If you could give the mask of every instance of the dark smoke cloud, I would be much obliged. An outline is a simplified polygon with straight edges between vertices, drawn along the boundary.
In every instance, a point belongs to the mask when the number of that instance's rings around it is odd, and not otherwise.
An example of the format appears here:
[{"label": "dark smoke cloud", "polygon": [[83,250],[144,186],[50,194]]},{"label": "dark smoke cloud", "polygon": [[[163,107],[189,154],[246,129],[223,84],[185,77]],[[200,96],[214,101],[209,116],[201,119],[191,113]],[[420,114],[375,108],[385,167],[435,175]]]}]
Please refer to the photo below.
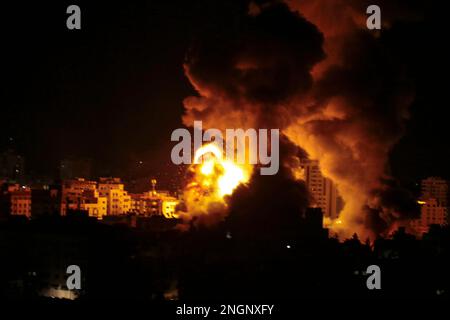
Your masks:
[{"label": "dark smoke cloud", "polygon": [[301,98],[311,89],[313,81],[310,72],[313,66],[325,57],[322,49],[323,37],[316,27],[298,14],[291,11],[286,4],[276,1],[259,1],[259,5],[250,1],[233,2],[232,6],[227,2],[218,2],[220,18],[215,16],[209,17],[217,21],[207,25],[197,38],[187,56],[185,66],[186,72],[191,81],[204,99],[204,101],[188,98],[185,103],[188,113],[185,120],[189,126],[194,118],[201,119],[213,116],[219,104],[221,112],[244,109],[255,116],[258,124],[262,122],[277,123],[281,116],[279,105],[291,101],[294,97]]},{"label": "dark smoke cloud", "polygon": [[[345,224],[355,228],[359,228],[361,233],[368,233],[363,229],[377,233],[384,231],[392,222],[417,216],[413,197],[395,183],[393,178],[389,176],[387,167],[389,152],[403,135],[409,114],[408,110],[414,98],[414,84],[405,72],[406,66],[398,54],[389,29],[381,32],[370,32],[355,26],[329,37],[330,48],[338,51],[317,76],[313,92],[316,103],[310,110],[312,116],[310,120],[303,121],[293,139],[320,160],[324,172],[337,183],[348,206],[344,212]],[[310,141],[305,141],[304,135],[309,137]]]},{"label": "dark smoke cloud", "polygon": [[[302,222],[301,218],[308,206],[310,200],[307,188],[303,181],[295,180],[287,166],[283,165],[277,175],[269,176],[262,176],[255,170],[249,185],[241,185],[233,194],[228,201],[230,212],[226,220],[226,222],[232,234],[240,239],[259,240],[283,240],[295,239],[298,235]],[[285,161],[291,161],[294,154],[298,151],[298,147],[294,145],[287,138],[282,137],[280,147],[280,157]]]},{"label": "dark smoke cloud", "polygon": [[417,218],[420,213],[420,208],[414,198],[413,194],[399,185],[398,181],[392,178],[388,178],[382,180],[382,187],[374,190],[373,191],[374,196],[380,200],[380,207],[389,209],[380,213],[380,217],[385,221],[392,223],[394,221],[410,218]]}]

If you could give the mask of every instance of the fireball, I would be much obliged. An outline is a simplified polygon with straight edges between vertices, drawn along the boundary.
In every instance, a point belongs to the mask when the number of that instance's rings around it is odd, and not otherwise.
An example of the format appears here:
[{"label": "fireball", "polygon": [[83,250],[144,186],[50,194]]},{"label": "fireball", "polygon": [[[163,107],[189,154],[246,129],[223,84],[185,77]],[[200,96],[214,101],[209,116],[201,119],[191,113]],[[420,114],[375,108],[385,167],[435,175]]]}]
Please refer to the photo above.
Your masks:
[{"label": "fireball", "polygon": [[232,195],[238,186],[242,184],[246,184],[249,180],[252,169],[251,165],[238,164],[228,159],[223,156],[223,151],[212,142],[199,148],[195,153],[194,162],[189,169],[189,182],[184,190],[184,199],[186,206],[187,212],[182,214],[182,218],[189,220],[195,217],[214,223],[218,220],[217,217],[221,217],[225,215],[228,207],[226,201],[226,197]]},{"label": "fireball", "polygon": [[244,167],[236,164],[229,160],[224,159],[222,150],[219,149],[215,144],[211,143],[199,148],[195,154],[194,163],[204,162],[191,168],[195,173],[195,180],[202,186],[212,189],[211,192],[221,198],[227,195],[231,195],[237,186],[248,181],[249,175]]}]

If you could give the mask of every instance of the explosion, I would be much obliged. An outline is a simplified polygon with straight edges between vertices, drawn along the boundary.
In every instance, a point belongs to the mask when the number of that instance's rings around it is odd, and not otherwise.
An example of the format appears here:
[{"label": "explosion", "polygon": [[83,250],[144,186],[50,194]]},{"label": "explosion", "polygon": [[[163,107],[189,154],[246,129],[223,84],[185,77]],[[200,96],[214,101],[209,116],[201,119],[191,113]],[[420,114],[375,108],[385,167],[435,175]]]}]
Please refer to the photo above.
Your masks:
[{"label": "explosion", "polygon": [[[287,137],[289,143],[305,152],[311,159],[318,160],[323,175],[334,182],[346,205],[336,221],[326,220],[328,225],[342,237],[349,237],[355,232],[362,238],[374,236],[389,229],[397,221],[415,215],[412,196],[400,188],[389,172],[388,163],[390,151],[403,135],[410,105],[414,98],[412,86],[405,72],[404,66],[389,32],[392,25],[391,20],[411,19],[413,14],[406,17],[395,16],[396,10],[390,10],[394,17],[385,17],[382,32],[371,32],[365,28],[365,1],[324,0],[308,1],[251,0],[239,2],[219,1],[221,19],[212,14],[210,25],[206,24],[188,52],[184,66],[186,75],[199,95],[186,98],[184,102],[186,112],[183,118],[184,125],[193,126],[194,121],[201,120],[209,127],[222,129],[235,127],[276,128]],[[226,211],[226,196],[231,194],[236,186],[248,180],[247,170],[240,171],[230,164],[215,160],[195,169],[193,182],[186,187],[186,200],[189,213],[202,212],[207,216],[219,212],[222,219]],[[296,173],[295,162],[286,161],[297,155],[293,147],[294,151],[283,159],[285,168]],[[282,190],[273,190],[273,197],[281,196]]]},{"label": "explosion", "polygon": [[223,156],[223,152],[218,146],[213,143],[209,143],[198,149],[195,153],[194,162],[189,168],[188,173],[190,181],[185,188],[184,193],[184,198],[187,209],[187,213],[182,213],[181,216],[184,220],[198,219],[198,223],[209,225],[219,216],[220,217],[226,214],[227,206],[226,198],[231,195],[240,184],[244,184],[248,182],[251,174],[251,166],[237,164]]},{"label": "explosion", "polygon": [[196,181],[190,184],[206,188],[213,195],[217,195],[217,198],[222,199],[227,195],[231,195],[233,191],[239,184],[247,182],[249,177],[244,168],[236,164],[229,160],[223,159],[223,152],[213,143],[211,143],[199,148],[196,153],[194,159],[194,163],[203,162],[198,168],[193,167],[191,168],[196,174]]}]

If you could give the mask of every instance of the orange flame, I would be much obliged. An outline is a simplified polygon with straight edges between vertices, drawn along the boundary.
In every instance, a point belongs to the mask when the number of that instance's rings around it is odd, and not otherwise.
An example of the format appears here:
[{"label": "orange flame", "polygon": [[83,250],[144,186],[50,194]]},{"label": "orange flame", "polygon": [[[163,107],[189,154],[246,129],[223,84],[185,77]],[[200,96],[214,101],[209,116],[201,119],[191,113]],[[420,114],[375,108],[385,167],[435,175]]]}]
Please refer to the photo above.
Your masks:
[{"label": "orange flame", "polygon": [[189,172],[191,178],[184,191],[184,199],[186,206],[187,212],[180,215],[185,220],[190,220],[194,217],[204,218],[208,221],[207,224],[212,224],[217,221],[217,217],[221,217],[226,214],[227,208],[226,197],[231,195],[240,184],[244,184],[248,182],[253,168],[249,165],[237,164],[230,160],[224,158],[223,153],[214,143],[210,143],[203,146],[196,151],[194,159],[194,164],[190,165]]}]

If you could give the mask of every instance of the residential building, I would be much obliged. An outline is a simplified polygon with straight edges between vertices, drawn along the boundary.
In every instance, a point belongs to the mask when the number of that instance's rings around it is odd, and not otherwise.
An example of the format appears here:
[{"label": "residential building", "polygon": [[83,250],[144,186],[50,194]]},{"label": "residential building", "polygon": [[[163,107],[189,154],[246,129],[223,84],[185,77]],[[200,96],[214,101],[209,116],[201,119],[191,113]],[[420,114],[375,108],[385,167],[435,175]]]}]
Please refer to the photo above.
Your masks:
[{"label": "residential building", "polygon": [[88,212],[89,217],[94,217],[98,219],[102,219],[107,213],[107,198],[99,196],[99,192],[96,190],[86,190],[83,194],[83,196],[80,202],[80,210]]},{"label": "residential building", "polygon": [[124,185],[119,178],[100,178],[98,186],[100,197],[107,197],[107,215],[119,215],[128,213],[131,209],[131,198],[127,191],[124,190]]},{"label": "residential building", "polygon": [[421,183],[421,190],[422,194],[421,196],[421,200],[435,199],[441,206],[448,207],[449,203],[448,201],[449,195],[449,183],[448,181],[438,177],[428,177],[430,178],[423,179]]},{"label": "residential building", "polygon": [[179,200],[173,196],[167,191],[162,190],[158,191],[156,189],[156,181],[154,178],[152,181],[152,190],[150,191],[139,194],[131,194],[131,211],[139,215],[148,216],[161,215],[168,219],[176,217],[176,208],[179,203]]},{"label": "residential building", "polygon": [[83,202],[85,197],[90,197],[92,194],[92,192],[97,190],[97,183],[94,181],[85,180],[84,178],[77,178],[79,179],[74,179],[63,181],[62,187],[61,198],[61,215],[66,215],[68,210],[81,210],[81,205]]},{"label": "residential building", "polygon": [[10,215],[20,215],[25,216],[30,219],[31,215],[31,206],[32,208],[31,190],[26,187],[19,187],[15,190],[14,190],[9,193],[10,201]]},{"label": "residential building", "polygon": [[421,181],[421,191],[422,193],[418,202],[421,207],[421,214],[419,219],[411,220],[410,225],[413,231],[420,235],[428,231],[430,225],[447,225],[449,221],[448,213],[449,207],[448,197],[449,193],[449,188],[448,181],[438,177],[429,177]]},{"label": "residential building", "polygon": [[334,219],[337,218],[344,205],[342,198],[340,197],[337,189],[335,183],[322,175],[318,160],[311,160],[305,159],[301,161],[301,167],[303,171],[303,178],[310,192],[312,199],[311,206],[321,208],[324,216]]},{"label": "residential building", "polygon": [[413,230],[418,234],[422,234],[428,231],[430,225],[447,225],[448,221],[448,207],[442,206],[437,199],[431,198],[430,199],[417,201],[421,207],[421,214],[419,219],[412,220],[410,224]]}]

